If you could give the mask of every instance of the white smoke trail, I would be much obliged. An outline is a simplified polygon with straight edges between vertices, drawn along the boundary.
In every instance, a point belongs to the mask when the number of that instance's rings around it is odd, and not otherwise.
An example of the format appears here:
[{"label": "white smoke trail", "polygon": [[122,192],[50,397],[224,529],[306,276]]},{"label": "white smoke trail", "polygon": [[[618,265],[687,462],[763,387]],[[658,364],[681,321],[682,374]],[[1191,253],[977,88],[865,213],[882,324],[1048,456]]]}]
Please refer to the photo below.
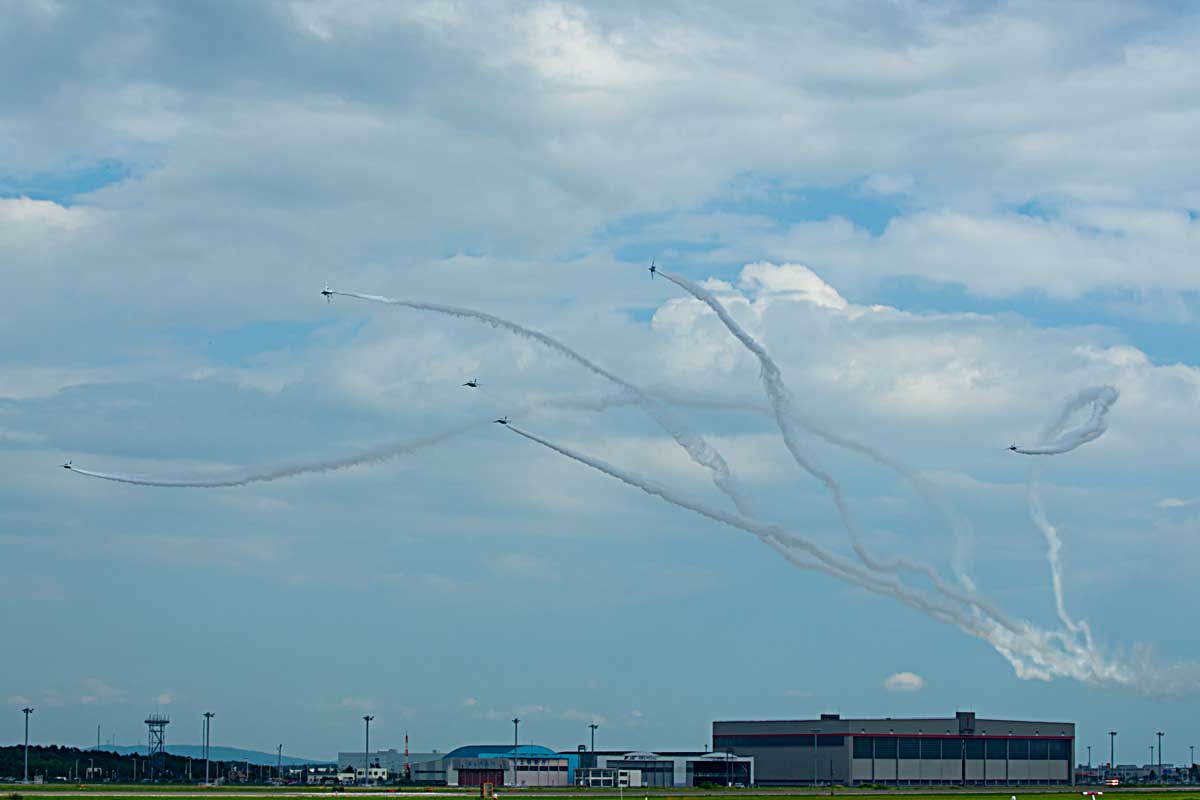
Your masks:
[{"label": "white smoke trail", "polygon": [[[1057,417],[1043,431],[1036,447],[1015,447],[1014,451],[1023,455],[1054,455],[1066,453],[1100,437],[1107,429],[1107,414],[1120,395],[1113,386],[1104,385],[1082,389],[1067,400]],[[1090,410],[1087,419],[1079,426],[1069,431],[1062,432],[1071,416],[1087,406]]]},{"label": "white smoke trail", "polygon": [[[338,457],[293,463],[240,469],[223,473],[197,474],[174,477],[139,475],[96,471],[73,465],[71,471],[84,476],[122,483],[153,487],[176,488],[225,488],[281,480],[306,474],[332,472],[363,465],[382,463],[441,443],[493,422],[488,418],[448,428],[428,435],[404,441],[380,445],[361,452]],[[559,408],[581,410],[603,411],[612,407],[636,404],[637,400],[623,393],[592,398],[584,397],[550,398],[522,406],[516,413],[525,413],[543,408]]]},{"label": "white smoke trail", "polygon": [[[1028,455],[1054,455],[1068,452],[1101,436],[1107,429],[1107,414],[1120,395],[1113,386],[1104,385],[1083,389],[1068,398],[1055,418],[1041,432],[1038,446],[1033,448],[1017,448],[1016,452]],[[1041,470],[1037,463],[1031,467],[1027,490],[1027,501],[1031,517],[1047,542],[1047,558],[1050,568],[1057,615],[1068,629],[1083,636],[1087,647],[1092,647],[1093,641],[1090,627],[1085,621],[1073,619],[1066,611],[1062,575],[1062,541],[1057,529],[1049,520],[1043,508],[1040,493]],[[1087,419],[1079,426],[1065,433],[1063,431],[1072,416],[1085,407],[1089,408]]]},{"label": "white smoke trail", "polygon": [[[1015,630],[1015,626],[1001,610],[979,595],[966,571],[961,549],[956,560],[965,591],[959,591],[945,582],[935,569],[928,565],[906,559],[883,561],[872,555],[863,542],[862,536],[845,500],[841,487],[831,475],[820,468],[803,454],[793,423],[798,423],[801,418],[795,407],[794,398],[783,380],[781,371],[762,345],[745,331],[712,294],[688,280],[660,269],[659,274],[686,291],[714,311],[730,333],[742,343],[757,359],[760,365],[760,377],[785,445],[797,464],[824,485],[832,497],[843,524],[850,536],[852,547],[863,563],[876,570],[896,573],[903,570],[923,575],[944,595],[972,605],[998,622]],[[920,485],[925,496],[934,496],[911,473],[896,462],[866,446],[846,438],[822,431],[820,435],[834,443],[857,451],[909,477],[914,486]],[[808,428],[815,431],[816,427],[810,424]]]},{"label": "white smoke trail", "polygon": [[539,343],[619,386],[635,397],[648,414],[686,451],[693,461],[709,470],[714,485],[728,497],[741,514],[751,515],[751,506],[724,457],[701,436],[691,430],[661,403],[635,385],[601,367],[561,342],[548,335],[494,315],[466,308],[357,293],[334,291],[330,294],[364,300],[370,302],[431,312],[485,323]]},{"label": "white smoke trail", "polygon": [[331,472],[366,464],[379,463],[435,445],[482,425],[484,420],[447,429],[431,435],[403,442],[384,445],[359,453],[341,457],[310,462],[270,466],[215,475],[192,475],[172,478],[103,472],[72,466],[70,471],[85,476],[122,483],[153,487],[188,488],[218,488],[243,486],[254,483],[274,481],[310,473]]},{"label": "white smoke trail", "polygon": [[509,428],[516,434],[669,503],[756,536],[791,561],[785,548],[798,548],[813,557],[814,562],[797,565],[841,578],[874,593],[891,597],[942,622],[955,625],[968,634],[988,642],[1011,663],[1020,677],[1048,680],[1056,676],[1070,677],[1092,685],[1129,687],[1150,693],[1196,691],[1199,671],[1195,665],[1183,665],[1163,671],[1145,662],[1138,668],[1098,658],[1096,652],[1054,632],[1046,632],[1025,621],[1010,627],[962,607],[946,605],[900,582],[895,576],[869,571],[776,524],[723,511],[683,497],[652,481],[528,432],[510,424]]}]

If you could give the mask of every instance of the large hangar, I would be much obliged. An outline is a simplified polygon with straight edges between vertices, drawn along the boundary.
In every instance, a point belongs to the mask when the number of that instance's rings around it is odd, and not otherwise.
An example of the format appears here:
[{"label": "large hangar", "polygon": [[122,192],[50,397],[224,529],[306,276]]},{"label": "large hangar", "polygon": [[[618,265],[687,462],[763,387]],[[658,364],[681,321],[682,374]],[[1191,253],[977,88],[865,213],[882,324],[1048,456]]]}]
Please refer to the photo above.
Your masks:
[{"label": "large hangar", "polygon": [[959,712],[950,718],[842,719],[838,714],[824,714],[816,720],[722,721],[713,722],[713,750],[754,757],[756,785],[841,784],[877,783],[903,785],[1045,785],[1073,783],[1074,723],[1026,721],[977,718],[974,712]]}]

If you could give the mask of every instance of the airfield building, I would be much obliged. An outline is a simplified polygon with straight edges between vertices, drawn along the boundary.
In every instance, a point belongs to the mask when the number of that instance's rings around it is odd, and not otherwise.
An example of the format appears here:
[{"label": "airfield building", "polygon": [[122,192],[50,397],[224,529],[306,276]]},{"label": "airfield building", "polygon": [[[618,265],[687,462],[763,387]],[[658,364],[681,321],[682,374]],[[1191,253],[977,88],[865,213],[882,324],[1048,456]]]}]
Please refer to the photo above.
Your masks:
[{"label": "airfield building", "polygon": [[756,785],[852,785],[870,783],[897,785],[1048,785],[1073,783],[1074,723],[1003,720],[977,718],[974,712],[958,712],[953,718],[843,719],[837,714],[824,714],[816,720],[718,721],[713,723],[713,751],[753,757]]},{"label": "airfield building", "polygon": [[[615,771],[638,774],[639,787],[694,787],[708,785],[752,786],[755,779],[753,757],[724,752],[678,751],[596,751],[580,753],[580,762],[591,768],[592,772],[580,777],[602,779]],[[587,785],[620,785],[603,783]]]}]

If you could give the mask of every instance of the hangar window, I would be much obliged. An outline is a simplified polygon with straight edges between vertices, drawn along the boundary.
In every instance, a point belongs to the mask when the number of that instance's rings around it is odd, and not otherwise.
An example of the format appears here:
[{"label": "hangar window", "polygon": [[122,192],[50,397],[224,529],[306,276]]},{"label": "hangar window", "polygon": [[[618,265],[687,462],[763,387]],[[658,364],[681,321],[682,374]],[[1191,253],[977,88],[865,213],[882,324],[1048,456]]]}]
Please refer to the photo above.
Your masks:
[{"label": "hangar window", "polygon": [[899,739],[899,757],[902,759],[916,759],[920,757],[920,740],[912,737],[904,737]]},{"label": "hangar window", "polygon": [[967,759],[980,759],[984,758],[984,740],[980,739],[966,739],[964,742],[964,754]]},{"label": "hangar window", "polygon": [[942,745],[943,755],[943,759],[961,759],[963,752],[963,740],[959,739],[944,739]]},{"label": "hangar window", "polygon": [[875,742],[875,758],[879,759],[884,758],[893,759],[897,757],[897,739],[890,737],[876,737]]},{"label": "hangar window", "polygon": [[922,739],[920,743],[921,758],[926,759],[940,759],[942,756],[942,744],[940,739]]},{"label": "hangar window", "polygon": [[1030,739],[1029,756],[1030,760],[1046,760],[1048,757],[1048,741],[1043,739]]},{"label": "hangar window", "polygon": [[1049,750],[1049,758],[1052,760],[1070,760],[1070,742],[1067,740],[1051,740],[1048,742]]},{"label": "hangar window", "polygon": [[1009,743],[1009,756],[1010,760],[1029,760],[1029,740],[1025,739],[1012,739]]},{"label": "hangar window", "polygon": [[999,760],[1004,760],[1007,756],[1007,741],[1002,739],[991,739],[986,741],[986,754],[988,759]]},{"label": "hangar window", "polygon": [[855,736],[853,739],[853,758],[873,758],[873,737]]},{"label": "hangar window", "polygon": [[819,747],[842,747],[845,743],[845,737],[841,735],[819,735],[818,738],[817,743]]}]

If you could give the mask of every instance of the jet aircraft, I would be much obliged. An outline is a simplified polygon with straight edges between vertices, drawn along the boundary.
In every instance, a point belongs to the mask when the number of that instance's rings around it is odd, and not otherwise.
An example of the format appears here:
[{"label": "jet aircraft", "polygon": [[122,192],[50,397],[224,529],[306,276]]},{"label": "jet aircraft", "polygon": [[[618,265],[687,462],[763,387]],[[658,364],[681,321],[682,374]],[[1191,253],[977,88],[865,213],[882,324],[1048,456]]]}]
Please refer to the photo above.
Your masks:
[{"label": "jet aircraft", "polygon": [[327,300],[327,302],[331,302],[331,298],[334,293],[329,287],[327,283],[321,293]]},{"label": "jet aircraft", "polygon": [[650,273],[653,280],[657,271],[655,261],[656,260],[652,259],[652,263],[649,268]]},{"label": "jet aircraft", "polygon": [[508,425],[508,420],[506,415],[500,419],[494,420],[495,423],[504,425]]},{"label": "jet aircraft", "polygon": [[474,388],[478,388],[479,384],[476,377],[461,385],[464,387]]},{"label": "jet aircraft", "polygon": [[71,460],[69,460],[62,465],[61,465],[64,469],[68,469],[69,470],[73,469]]}]

